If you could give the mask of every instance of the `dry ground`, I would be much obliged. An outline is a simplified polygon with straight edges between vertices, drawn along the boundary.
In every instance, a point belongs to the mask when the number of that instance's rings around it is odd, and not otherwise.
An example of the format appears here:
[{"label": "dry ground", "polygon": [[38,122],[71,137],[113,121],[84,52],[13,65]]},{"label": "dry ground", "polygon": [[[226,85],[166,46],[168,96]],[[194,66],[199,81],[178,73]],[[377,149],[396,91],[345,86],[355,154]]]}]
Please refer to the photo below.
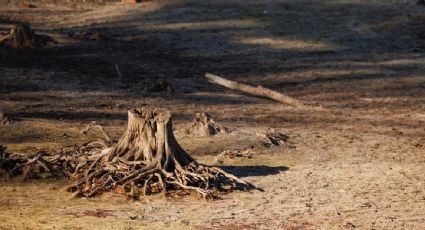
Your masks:
[{"label": "dry ground", "polygon": [[[14,4],[2,4],[0,8],[0,30],[4,31],[16,22],[29,21],[38,32],[52,35],[59,43],[43,49],[21,50],[0,49],[0,107],[19,120],[16,124],[0,128],[0,143],[8,146],[10,152],[27,152],[42,148],[56,148],[97,138],[95,134],[84,136],[78,132],[87,123],[94,120],[103,125],[117,139],[126,124],[126,108],[149,104],[170,109],[175,116],[175,132],[183,147],[203,162],[214,164],[213,156],[222,150],[256,146],[257,154],[251,159],[225,160],[223,168],[261,187],[266,191],[235,192],[225,195],[219,201],[204,201],[191,198],[166,200],[160,197],[149,197],[137,202],[130,202],[115,193],[93,199],[67,200],[68,194],[60,190],[65,182],[50,181],[16,182],[0,182],[0,229],[325,229],[421,229],[425,228],[425,41],[425,10],[407,1],[361,0],[313,0],[221,1],[173,0],[147,2],[135,5],[108,4],[99,6],[36,4],[37,8],[27,8]],[[238,81],[266,86],[311,103],[322,105],[325,109],[302,110],[290,108],[267,100],[249,97],[209,84],[203,77],[204,72],[212,72]],[[200,111],[210,112],[215,119],[232,129],[233,133],[210,138],[192,138],[183,133],[184,126]],[[288,132],[295,148],[286,146],[262,148],[255,134],[269,128],[276,128]],[[143,83],[150,79],[168,79],[178,91],[174,94],[142,92]],[[71,38],[79,32],[95,32],[105,35],[94,40]],[[119,66],[125,78],[118,79],[115,65]]]}]

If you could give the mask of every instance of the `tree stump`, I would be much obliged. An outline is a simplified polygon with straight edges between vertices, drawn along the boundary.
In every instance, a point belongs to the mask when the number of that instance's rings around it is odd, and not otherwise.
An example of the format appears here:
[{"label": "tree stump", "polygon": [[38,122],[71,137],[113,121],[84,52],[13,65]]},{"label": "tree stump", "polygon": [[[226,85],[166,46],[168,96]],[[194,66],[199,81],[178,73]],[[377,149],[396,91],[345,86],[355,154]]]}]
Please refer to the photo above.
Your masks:
[{"label": "tree stump", "polygon": [[0,108],[0,125],[8,125],[13,123],[13,121],[7,117],[7,116]]},{"label": "tree stump", "polygon": [[118,142],[110,141],[108,145],[100,147],[92,142],[69,148],[65,148],[58,152],[52,152],[40,151],[30,155],[8,154],[0,155],[0,169],[7,171],[9,175],[23,175],[23,179],[34,177],[43,176],[47,173],[56,176],[67,176],[74,182],[66,188],[76,196],[91,197],[112,190],[125,194],[134,199],[142,195],[161,192],[165,194],[169,191],[184,190],[194,191],[206,198],[214,196],[214,190],[225,191],[235,189],[249,189],[256,188],[252,185],[216,167],[210,167],[200,164],[181,148],[173,135],[171,115],[167,109],[143,107],[139,109],[132,109],[128,111],[128,124],[127,129]]},{"label": "tree stump", "polygon": [[211,189],[231,189],[237,187],[249,188],[253,186],[218,168],[206,166],[198,163],[180,147],[175,138],[172,129],[171,113],[165,109],[144,107],[139,109],[132,109],[128,111],[128,124],[127,129],[115,146],[102,150],[96,159],[85,162],[80,168],[85,170],[76,170],[75,183],[67,188],[68,190],[82,196],[90,197],[108,190],[114,189],[135,198],[142,194],[165,192],[174,189],[193,190],[205,197],[212,196]]},{"label": "tree stump", "polygon": [[27,23],[19,23],[12,28],[9,34],[3,37],[0,37],[0,44],[8,47],[17,48],[27,48],[40,47],[45,45],[49,42],[53,42],[53,39],[48,36],[44,35],[36,35],[35,33]]},{"label": "tree stump", "polygon": [[192,134],[197,136],[206,137],[214,135],[220,133],[227,133],[228,129],[225,127],[215,122],[208,113],[196,113],[195,118],[190,126],[186,130],[187,134]]}]

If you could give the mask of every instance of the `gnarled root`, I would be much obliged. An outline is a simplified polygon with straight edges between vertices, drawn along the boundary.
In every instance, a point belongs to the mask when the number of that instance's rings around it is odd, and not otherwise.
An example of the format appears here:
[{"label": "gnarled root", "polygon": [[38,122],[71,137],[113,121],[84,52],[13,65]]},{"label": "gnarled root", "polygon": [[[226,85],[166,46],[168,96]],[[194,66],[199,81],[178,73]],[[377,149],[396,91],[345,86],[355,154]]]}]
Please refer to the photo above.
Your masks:
[{"label": "gnarled root", "polygon": [[171,190],[187,190],[194,191],[206,198],[213,197],[213,190],[252,189],[254,186],[216,167],[209,167],[198,163],[180,147],[173,134],[172,128],[171,115],[167,109],[154,109],[147,107],[139,109],[128,110],[128,126],[126,131],[116,144],[111,147],[104,147],[90,143],[79,146],[64,149],[58,153],[52,154],[45,152],[39,152],[28,157],[22,157],[17,160],[16,165],[10,172],[14,174],[23,174],[25,178],[38,175],[42,173],[49,173],[68,177],[74,182],[65,189],[73,193],[73,197],[78,196],[92,197],[107,191],[115,190],[125,194],[134,199],[138,198],[141,194],[166,193]]},{"label": "gnarled root", "polygon": [[127,130],[115,146],[111,148],[100,158],[91,165],[87,170],[77,173],[76,178],[81,178],[67,189],[73,192],[79,191],[80,195],[90,197],[108,190],[119,187],[122,192],[132,197],[137,197],[137,194],[147,194],[165,192],[175,189],[193,190],[205,197],[212,197],[211,189],[226,190],[237,187],[251,188],[253,186],[217,168],[209,167],[199,164],[188,154],[182,149],[175,139],[172,130],[171,116],[168,110],[162,109],[153,109],[145,107],[131,110],[128,113],[129,118]]}]

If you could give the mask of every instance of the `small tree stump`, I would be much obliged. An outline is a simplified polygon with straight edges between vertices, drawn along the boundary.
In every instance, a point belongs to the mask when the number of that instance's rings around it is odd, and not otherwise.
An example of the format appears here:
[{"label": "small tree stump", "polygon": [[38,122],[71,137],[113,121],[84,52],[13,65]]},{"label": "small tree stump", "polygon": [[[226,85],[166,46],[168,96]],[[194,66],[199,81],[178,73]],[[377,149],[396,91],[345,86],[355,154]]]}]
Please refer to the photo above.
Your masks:
[{"label": "small tree stump", "polygon": [[27,23],[19,23],[12,28],[9,34],[3,37],[0,37],[0,44],[8,47],[17,48],[27,48],[40,47],[44,46],[49,42],[53,42],[53,39],[48,36],[44,35],[36,35],[35,33]]},{"label": "small tree stump", "polygon": [[13,121],[7,117],[7,116],[0,108],[0,125],[8,125],[13,123]]},{"label": "small tree stump", "polygon": [[10,34],[13,42],[13,46],[19,48],[28,48],[33,47],[36,43],[37,38],[33,30],[32,30],[28,24],[18,24],[12,29]]},{"label": "small tree stump", "polygon": [[215,122],[208,113],[196,113],[195,118],[191,124],[186,130],[186,133],[195,135],[197,136],[206,137],[215,135],[219,133],[228,133],[228,129],[225,127]]},{"label": "small tree stump", "polygon": [[210,188],[224,189],[228,187],[233,188],[239,185],[247,188],[253,186],[218,168],[205,166],[196,162],[189,154],[185,152],[175,139],[172,129],[171,114],[167,109],[144,107],[138,109],[132,109],[128,111],[128,124],[127,129],[116,145],[110,148],[104,149],[96,160],[85,164],[86,170],[77,173],[78,181],[67,189],[80,195],[90,197],[106,190],[117,189],[133,198],[137,198],[139,194],[165,192],[171,189],[193,190],[205,197],[212,196]]}]

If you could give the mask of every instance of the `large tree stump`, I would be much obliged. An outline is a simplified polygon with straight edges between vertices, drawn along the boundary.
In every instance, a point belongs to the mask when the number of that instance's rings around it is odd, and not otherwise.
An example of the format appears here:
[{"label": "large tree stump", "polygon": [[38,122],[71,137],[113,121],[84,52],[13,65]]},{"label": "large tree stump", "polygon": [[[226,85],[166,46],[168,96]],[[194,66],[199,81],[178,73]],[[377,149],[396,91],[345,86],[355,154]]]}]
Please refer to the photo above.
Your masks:
[{"label": "large tree stump", "polygon": [[253,187],[252,185],[243,181],[232,175],[227,173],[216,167],[208,167],[198,163],[180,147],[173,134],[171,116],[169,111],[161,108],[155,109],[144,107],[140,109],[132,109],[128,111],[128,124],[127,129],[115,146],[103,150],[96,158],[92,158],[82,165],[75,173],[76,182],[67,189],[78,195],[90,197],[108,190],[114,189],[135,198],[140,194],[163,192],[176,189],[193,190],[206,197],[211,196],[211,189],[229,189],[237,187],[246,188]]},{"label": "large tree stump", "polygon": [[[56,176],[67,176],[74,182],[66,189],[74,193],[73,196],[80,196],[91,197],[112,190],[129,196],[136,199],[142,194],[146,194],[180,190],[187,190],[194,191],[205,197],[212,197],[215,190],[247,189],[254,188],[254,186],[216,167],[209,167],[198,163],[180,147],[173,134],[171,116],[169,111],[161,108],[155,109],[148,107],[143,107],[139,109],[132,109],[128,111],[128,124],[127,129],[120,139],[116,142],[110,140],[99,146],[98,142],[90,142],[80,146],[65,148],[58,152],[49,153],[45,151],[41,151],[28,155],[0,155],[0,169],[6,170],[9,175],[23,175],[23,179],[33,177],[43,176],[47,173]],[[4,162],[9,162],[6,168]]]}]

